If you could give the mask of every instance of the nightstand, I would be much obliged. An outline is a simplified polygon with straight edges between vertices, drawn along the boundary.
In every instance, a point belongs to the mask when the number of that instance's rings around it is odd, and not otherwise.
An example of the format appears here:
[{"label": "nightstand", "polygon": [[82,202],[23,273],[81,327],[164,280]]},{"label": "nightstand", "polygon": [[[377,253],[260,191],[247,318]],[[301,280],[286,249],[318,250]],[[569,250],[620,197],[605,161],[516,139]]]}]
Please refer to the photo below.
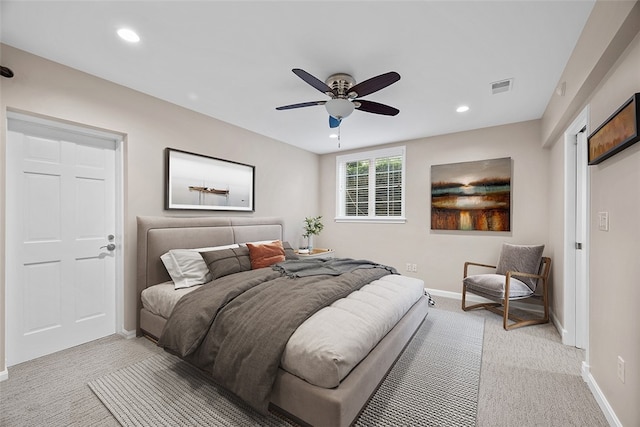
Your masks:
[{"label": "nightstand", "polygon": [[334,256],[334,250],[330,249],[318,248],[314,248],[311,252],[311,253],[302,254],[297,251],[296,252],[298,256],[300,259],[317,258],[333,258]]}]

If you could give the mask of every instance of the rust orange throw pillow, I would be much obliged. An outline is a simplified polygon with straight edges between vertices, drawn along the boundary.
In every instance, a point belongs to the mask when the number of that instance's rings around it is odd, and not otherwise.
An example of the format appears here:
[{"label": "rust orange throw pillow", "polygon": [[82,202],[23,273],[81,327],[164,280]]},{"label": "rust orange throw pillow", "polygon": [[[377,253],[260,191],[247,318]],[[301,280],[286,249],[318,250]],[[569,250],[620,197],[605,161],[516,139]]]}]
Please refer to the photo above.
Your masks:
[{"label": "rust orange throw pillow", "polygon": [[249,250],[251,265],[251,269],[256,269],[266,267],[276,263],[285,261],[285,252],[281,241],[278,240],[271,243],[258,244],[246,243]]}]

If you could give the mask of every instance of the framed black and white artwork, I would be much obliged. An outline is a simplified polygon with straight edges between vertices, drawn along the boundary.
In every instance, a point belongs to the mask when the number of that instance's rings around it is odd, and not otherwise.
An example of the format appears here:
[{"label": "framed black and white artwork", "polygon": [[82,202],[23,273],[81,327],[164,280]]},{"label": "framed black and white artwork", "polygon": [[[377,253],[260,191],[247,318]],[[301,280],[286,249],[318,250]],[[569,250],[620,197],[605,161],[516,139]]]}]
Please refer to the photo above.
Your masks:
[{"label": "framed black and white artwork", "polygon": [[165,209],[241,211],[254,211],[255,168],[254,166],[174,149],[166,148],[166,176]]}]

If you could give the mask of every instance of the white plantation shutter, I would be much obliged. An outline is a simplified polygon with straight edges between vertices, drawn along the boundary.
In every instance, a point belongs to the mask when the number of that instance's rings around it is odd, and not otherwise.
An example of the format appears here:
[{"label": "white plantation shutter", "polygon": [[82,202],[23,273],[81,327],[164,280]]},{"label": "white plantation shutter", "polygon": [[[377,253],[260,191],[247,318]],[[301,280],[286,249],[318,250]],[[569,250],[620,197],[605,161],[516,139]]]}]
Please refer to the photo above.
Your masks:
[{"label": "white plantation shutter", "polygon": [[387,149],[351,154],[337,157],[337,221],[363,221],[404,222],[405,154],[405,146]]},{"label": "white plantation shutter", "polygon": [[345,187],[345,211],[347,216],[368,216],[369,192],[369,187],[368,183],[369,175],[369,166],[370,162],[367,160],[361,161],[347,162],[345,172],[346,176]]}]

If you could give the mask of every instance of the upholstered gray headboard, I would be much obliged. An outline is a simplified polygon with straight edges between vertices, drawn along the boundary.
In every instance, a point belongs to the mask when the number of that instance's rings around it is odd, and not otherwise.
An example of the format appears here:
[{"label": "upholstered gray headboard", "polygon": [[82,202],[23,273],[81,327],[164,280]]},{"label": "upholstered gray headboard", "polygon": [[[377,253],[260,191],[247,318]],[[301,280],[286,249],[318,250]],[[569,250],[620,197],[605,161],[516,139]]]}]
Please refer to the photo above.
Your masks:
[{"label": "upholstered gray headboard", "polygon": [[284,233],[284,227],[282,218],[272,217],[257,218],[245,217],[137,217],[137,277],[138,309],[141,309],[140,294],[146,287],[171,280],[159,256],[171,249],[207,247],[255,241],[283,239]]}]

